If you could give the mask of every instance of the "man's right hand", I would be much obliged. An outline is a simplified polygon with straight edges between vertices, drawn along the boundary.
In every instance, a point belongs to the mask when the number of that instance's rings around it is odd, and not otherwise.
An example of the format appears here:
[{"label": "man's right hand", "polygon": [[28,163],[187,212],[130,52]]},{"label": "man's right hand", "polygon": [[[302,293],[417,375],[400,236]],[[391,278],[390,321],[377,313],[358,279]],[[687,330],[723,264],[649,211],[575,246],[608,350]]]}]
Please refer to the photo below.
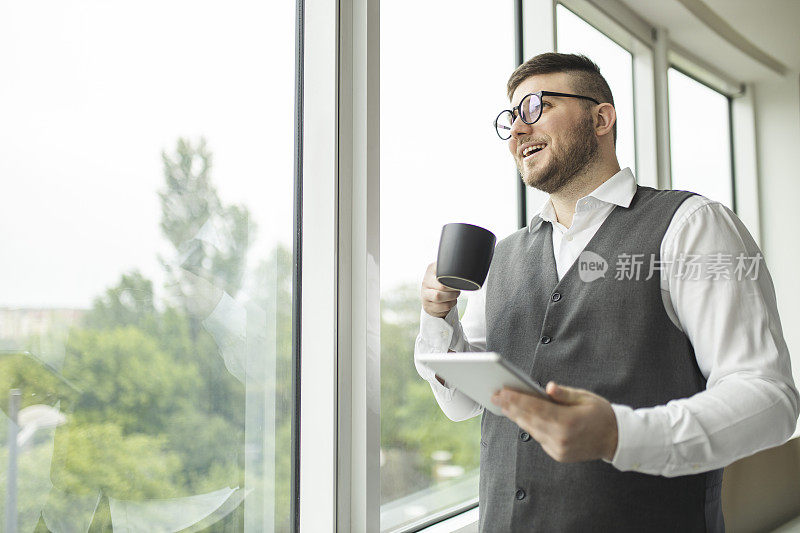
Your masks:
[{"label": "man's right hand", "polygon": [[432,316],[440,318],[445,317],[448,313],[457,303],[457,299],[460,294],[459,290],[449,288],[441,284],[436,278],[436,262],[429,264],[422,283],[421,292],[422,305],[425,312]]}]

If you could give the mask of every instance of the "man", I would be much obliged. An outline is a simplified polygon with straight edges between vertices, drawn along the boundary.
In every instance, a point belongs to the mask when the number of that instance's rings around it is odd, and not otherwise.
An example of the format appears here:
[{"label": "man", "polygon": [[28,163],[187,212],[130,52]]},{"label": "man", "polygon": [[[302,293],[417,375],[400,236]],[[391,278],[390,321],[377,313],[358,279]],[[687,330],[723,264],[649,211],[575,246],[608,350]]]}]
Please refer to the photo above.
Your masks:
[{"label": "man", "polygon": [[[493,396],[505,416],[494,416],[417,362],[418,373],[429,381],[439,405],[451,420],[463,420],[483,413],[481,428],[480,531],[724,531],[720,492],[722,467],[741,457],[784,442],[795,429],[799,402],[777,312],[773,285],[755,243],[737,216],[717,202],[683,191],[662,191],[637,186],[630,169],[620,169],[615,153],[616,115],[611,92],[595,63],[583,56],[550,53],[536,56],[515,70],[507,85],[512,108],[497,117],[498,134],[506,139],[524,182],[551,195],[529,226],[498,242],[485,286],[470,299],[462,325],[455,306],[458,293],[435,281],[435,263],[429,266],[421,288],[423,311],[415,353],[495,350],[545,385],[553,403],[506,389]],[[609,271],[591,271],[605,263]]]}]

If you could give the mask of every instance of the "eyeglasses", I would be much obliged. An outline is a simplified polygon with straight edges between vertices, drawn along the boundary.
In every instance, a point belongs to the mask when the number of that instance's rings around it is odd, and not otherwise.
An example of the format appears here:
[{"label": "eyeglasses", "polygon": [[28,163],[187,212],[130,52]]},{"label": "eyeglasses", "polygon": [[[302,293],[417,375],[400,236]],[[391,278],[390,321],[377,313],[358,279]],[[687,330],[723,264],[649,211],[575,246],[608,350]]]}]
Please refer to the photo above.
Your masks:
[{"label": "eyeglasses", "polygon": [[517,116],[520,116],[524,123],[530,125],[538,121],[542,113],[542,96],[548,96],[571,97],[589,100],[599,105],[600,102],[593,98],[585,96],[557,92],[543,91],[529,94],[524,97],[518,106],[514,107],[510,110],[503,110],[497,117],[494,122],[495,129],[499,137],[503,140],[508,140],[511,136],[511,128]]}]

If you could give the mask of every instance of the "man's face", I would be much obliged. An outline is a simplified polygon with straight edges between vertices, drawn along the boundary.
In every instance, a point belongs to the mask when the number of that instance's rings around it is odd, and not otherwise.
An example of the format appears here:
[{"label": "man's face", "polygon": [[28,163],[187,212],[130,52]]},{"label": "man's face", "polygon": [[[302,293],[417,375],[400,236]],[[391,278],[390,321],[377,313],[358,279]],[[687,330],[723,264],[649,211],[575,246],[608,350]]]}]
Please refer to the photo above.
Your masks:
[{"label": "man's face", "polygon": [[[538,121],[531,125],[526,124],[519,118],[514,122],[508,144],[523,180],[527,185],[551,194],[560,190],[597,157],[598,141],[594,128],[592,116],[581,99],[549,96],[544,96],[542,114]],[[519,85],[512,95],[511,104],[516,107],[525,95],[542,90],[576,94],[570,83],[570,77],[565,72],[531,76]],[[526,156],[522,155],[528,146],[544,144],[544,149]]]}]

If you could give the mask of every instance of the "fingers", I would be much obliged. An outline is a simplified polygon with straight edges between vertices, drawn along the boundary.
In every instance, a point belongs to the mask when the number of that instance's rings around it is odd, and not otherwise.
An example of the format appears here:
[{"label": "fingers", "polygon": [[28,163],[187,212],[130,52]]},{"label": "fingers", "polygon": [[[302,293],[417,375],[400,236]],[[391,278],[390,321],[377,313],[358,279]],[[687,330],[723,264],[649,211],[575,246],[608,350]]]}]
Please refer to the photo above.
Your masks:
[{"label": "fingers", "polygon": [[505,388],[494,395],[492,401],[503,408],[503,413],[510,419],[530,432],[535,438],[539,435],[545,435],[557,414],[554,409],[558,407],[548,401],[537,398],[531,395]]},{"label": "fingers", "polygon": [[428,267],[425,275],[423,281],[420,294],[422,302],[423,308],[428,314],[438,317],[444,317],[456,304],[461,291],[449,288],[441,284],[435,277],[436,267],[436,263],[431,263]]},{"label": "fingers", "polygon": [[442,318],[446,317],[449,312],[455,305],[454,303],[434,304],[427,302],[423,302],[423,308],[427,314],[435,317]]},{"label": "fingers", "polygon": [[432,302],[423,298],[422,302],[422,306],[425,312],[430,315],[435,317],[444,318],[457,303],[457,300],[441,302]]},{"label": "fingers", "polygon": [[552,381],[547,384],[546,391],[554,400],[561,404],[572,405],[584,403],[593,396],[590,392],[580,389],[559,385]]},{"label": "fingers", "polygon": [[457,291],[450,290],[444,291],[426,287],[423,286],[421,293],[424,300],[435,303],[453,302],[457,300],[461,292],[456,290]]},{"label": "fingers", "polygon": [[554,460],[561,462],[570,462],[591,460],[602,458],[609,460],[614,456],[618,442],[617,422],[611,404],[600,396],[586,390],[558,385],[551,381],[547,387],[547,393],[555,400],[563,400],[563,403],[555,403],[506,388],[493,395],[492,402],[503,407],[503,414],[531,435]]},{"label": "fingers", "polygon": [[451,292],[460,293],[460,291],[455,289],[450,288],[440,283],[436,277],[436,264],[435,262],[428,265],[423,281],[423,288],[428,288],[443,292]]}]

